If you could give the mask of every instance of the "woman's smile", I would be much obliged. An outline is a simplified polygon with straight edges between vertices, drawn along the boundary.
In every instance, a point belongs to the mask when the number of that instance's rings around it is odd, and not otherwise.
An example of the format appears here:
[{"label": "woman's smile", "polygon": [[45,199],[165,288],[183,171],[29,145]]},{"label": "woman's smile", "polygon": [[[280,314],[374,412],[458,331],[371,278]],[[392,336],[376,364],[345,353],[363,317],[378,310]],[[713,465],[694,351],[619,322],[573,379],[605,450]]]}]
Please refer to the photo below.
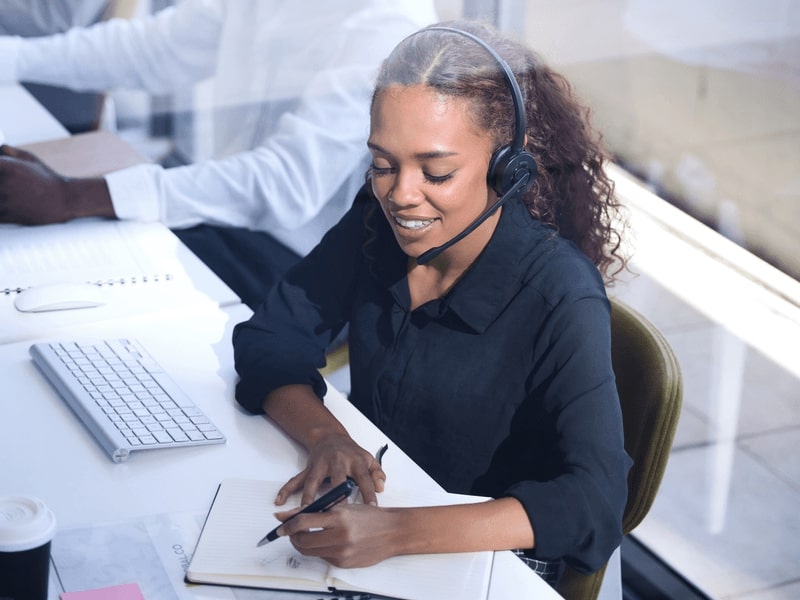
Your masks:
[{"label": "woman's smile", "polygon": [[436,220],[435,218],[431,218],[427,219],[415,217],[403,217],[393,212],[391,212],[394,222],[400,229],[405,230],[409,233],[419,234],[428,231]]}]

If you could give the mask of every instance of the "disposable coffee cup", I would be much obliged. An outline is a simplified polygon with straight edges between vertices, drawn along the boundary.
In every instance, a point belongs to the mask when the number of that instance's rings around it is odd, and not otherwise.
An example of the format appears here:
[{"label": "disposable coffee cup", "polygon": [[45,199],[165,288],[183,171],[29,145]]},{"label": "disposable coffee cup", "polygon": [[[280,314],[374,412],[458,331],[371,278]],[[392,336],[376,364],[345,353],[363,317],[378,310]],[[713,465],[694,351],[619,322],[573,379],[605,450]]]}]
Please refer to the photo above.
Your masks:
[{"label": "disposable coffee cup", "polygon": [[28,496],[0,496],[0,600],[47,600],[49,576],[50,548],[55,531],[55,517],[40,499]]}]

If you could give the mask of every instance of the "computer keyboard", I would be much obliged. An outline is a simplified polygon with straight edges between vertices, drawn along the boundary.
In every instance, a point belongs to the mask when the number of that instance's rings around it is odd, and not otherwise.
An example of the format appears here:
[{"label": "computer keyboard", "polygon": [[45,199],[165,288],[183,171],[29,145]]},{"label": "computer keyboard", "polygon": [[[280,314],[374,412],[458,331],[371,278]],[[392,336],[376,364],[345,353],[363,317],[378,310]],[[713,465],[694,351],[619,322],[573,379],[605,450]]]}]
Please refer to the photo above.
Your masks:
[{"label": "computer keyboard", "polygon": [[61,342],[32,344],[30,351],[33,361],[108,453],[114,462],[123,462],[134,450],[165,448],[224,443],[224,436],[187,395],[176,384],[137,341],[126,339],[109,339],[93,342]]}]

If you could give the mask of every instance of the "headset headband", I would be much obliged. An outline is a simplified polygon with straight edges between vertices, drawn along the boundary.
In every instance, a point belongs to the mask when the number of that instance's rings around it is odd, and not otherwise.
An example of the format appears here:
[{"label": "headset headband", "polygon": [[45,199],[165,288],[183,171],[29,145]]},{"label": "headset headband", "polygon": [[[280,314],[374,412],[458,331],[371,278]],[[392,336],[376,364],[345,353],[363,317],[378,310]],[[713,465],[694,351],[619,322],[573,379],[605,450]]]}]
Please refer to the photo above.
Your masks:
[{"label": "headset headband", "polygon": [[518,83],[510,67],[504,59],[487,43],[479,37],[469,32],[455,28],[443,26],[433,26],[426,28],[426,31],[434,30],[450,32],[471,39],[482,47],[491,55],[501,68],[508,85],[512,93],[512,99],[515,116],[514,120],[515,124],[512,142],[512,149],[516,151],[523,149],[526,129],[526,119],[524,105],[520,88]]}]

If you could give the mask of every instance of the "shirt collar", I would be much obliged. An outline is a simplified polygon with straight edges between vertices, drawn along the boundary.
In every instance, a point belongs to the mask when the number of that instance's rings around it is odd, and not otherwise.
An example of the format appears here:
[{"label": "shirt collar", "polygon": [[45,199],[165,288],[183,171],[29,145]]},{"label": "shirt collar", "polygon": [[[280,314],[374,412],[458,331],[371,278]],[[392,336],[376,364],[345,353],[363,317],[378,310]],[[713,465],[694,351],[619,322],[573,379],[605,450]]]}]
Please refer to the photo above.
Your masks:
[{"label": "shirt collar", "polygon": [[505,205],[496,228],[490,241],[468,271],[446,296],[449,307],[464,322],[478,333],[484,332],[507,306],[530,276],[531,265],[535,257],[550,250],[554,244],[545,242],[555,240],[555,231],[532,217],[524,203],[517,199]]}]

